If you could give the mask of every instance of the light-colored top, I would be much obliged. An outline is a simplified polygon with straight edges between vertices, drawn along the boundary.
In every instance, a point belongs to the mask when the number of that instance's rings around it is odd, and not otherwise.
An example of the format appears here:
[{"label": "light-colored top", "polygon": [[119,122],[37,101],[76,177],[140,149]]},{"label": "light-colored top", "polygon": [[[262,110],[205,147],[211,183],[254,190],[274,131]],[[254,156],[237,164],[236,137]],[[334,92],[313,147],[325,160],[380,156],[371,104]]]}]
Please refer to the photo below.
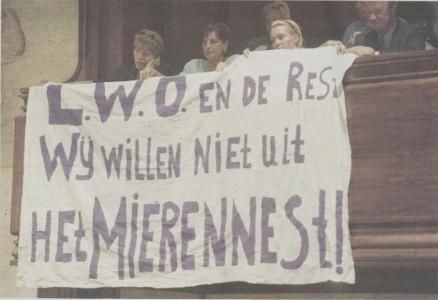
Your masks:
[{"label": "light-colored top", "polygon": [[[194,59],[185,64],[185,65],[181,74],[187,74],[196,73],[209,72],[207,62],[205,59]],[[239,55],[232,55],[228,57],[227,57],[225,61],[224,60],[225,67],[226,67],[232,63]]]}]

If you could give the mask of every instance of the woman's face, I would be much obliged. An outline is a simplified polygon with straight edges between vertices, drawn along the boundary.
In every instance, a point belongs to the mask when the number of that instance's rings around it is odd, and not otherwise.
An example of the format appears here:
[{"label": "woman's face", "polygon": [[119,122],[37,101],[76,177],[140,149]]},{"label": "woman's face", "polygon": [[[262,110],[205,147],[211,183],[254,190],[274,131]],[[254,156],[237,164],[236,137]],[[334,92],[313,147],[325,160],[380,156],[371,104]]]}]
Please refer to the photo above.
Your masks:
[{"label": "woman's face", "polygon": [[134,49],[134,59],[135,65],[138,70],[140,70],[144,69],[148,62],[153,59],[155,58],[149,48],[143,45],[136,45]]},{"label": "woman's face", "polygon": [[212,31],[205,35],[202,44],[203,54],[206,60],[209,61],[218,62],[223,60],[228,46],[228,41],[223,41],[217,36],[216,32]]},{"label": "woman's face", "polygon": [[297,44],[299,39],[297,34],[292,33],[288,25],[278,25],[270,29],[271,30],[270,34],[272,46],[273,49],[291,49],[298,48]]}]

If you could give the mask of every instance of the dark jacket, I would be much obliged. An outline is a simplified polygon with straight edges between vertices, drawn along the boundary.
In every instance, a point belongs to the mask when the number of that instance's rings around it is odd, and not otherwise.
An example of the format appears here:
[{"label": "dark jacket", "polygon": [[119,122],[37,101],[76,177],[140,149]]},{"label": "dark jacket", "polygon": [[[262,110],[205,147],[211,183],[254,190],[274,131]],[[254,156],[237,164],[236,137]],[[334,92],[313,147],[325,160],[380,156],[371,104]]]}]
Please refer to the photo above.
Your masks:
[{"label": "dark jacket", "polygon": [[[122,81],[137,80],[139,75],[139,72],[135,66],[135,64],[124,64],[126,65],[121,65],[113,74],[110,81]],[[175,73],[168,65],[164,64],[165,65],[161,64],[160,65],[156,70],[165,76],[167,76],[174,75]]]},{"label": "dark jacket", "polygon": [[428,27],[427,35],[427,39],[426,40],[428,44],[434,48],[438,48],[438,36],[435,35],[433,31],[432,24],[429,24]]},{"label": "dark jacket", "polygon": [[248,42],[247,47],[250,51],[253,51],[257,48],[261,46],[267,47],[266,48],[266,50],[268,50],[272,49],[271,41],[270,41],[269,37],[265,35],[266,36],[260,36],[256,38],[255,38]]},{"label": "dark jacket", "polygon": [[411,24],[406,21],[402,19],[397,17],[396,20],[396,27],[393,33],[390,43],[389,47],[386,49],[380,49],[378,42],[378,35],[376,31],[369,29],[360,34],[357,35],[354,45],[357,46],[367,46],[373,48],[373,49],[382,53],[386,53],[407,51],[418,50],[425,50],[425,38],[426,38],[424,29],[418,26]]}]

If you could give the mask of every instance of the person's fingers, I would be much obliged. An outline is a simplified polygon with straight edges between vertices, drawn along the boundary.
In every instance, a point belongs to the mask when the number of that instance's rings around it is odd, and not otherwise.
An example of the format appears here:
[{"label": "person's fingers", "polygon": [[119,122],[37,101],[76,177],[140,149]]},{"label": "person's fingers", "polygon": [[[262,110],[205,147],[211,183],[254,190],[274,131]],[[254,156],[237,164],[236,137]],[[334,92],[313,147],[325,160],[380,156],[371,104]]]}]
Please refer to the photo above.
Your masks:
[{"label": "person's fingers", "polygon": [[144,80],[148,78],[149,76],[149,71],[145,69],[144,68],[141,72],[140,70],[139,78],[140,76],[140,80]]},{"label": "person's fingers", "polygon": [[374,55],[375,53],[374,49],[373,49],[369,47],[365,47],[364,50],[364,54],[362,55]]},{"label": "person's fingers", "polygon": [[339,41],[335,41],[335,46],[337,50],[338,54],[344,54],[346,49],[344,45],[340,42]]},{"label": "person's fingers", "polygon": [[149,74],[149,77],[153,77],[162,75],[155,69],[152,69]]},{"label": "person's fingers", "polygon": [[346,50],[346,46],[341,42],[340,41],[344,54]]},{"label": "person's fingers", "polygon": [[145,80],[151,77],[158,77],[163,76],[160,72],[155,69],[151,68],[146,68],[142,70],[141,70],[139,74],[139,79],[141,80]]},{"label": "person's fingers", "polygon": [[333,40],[329,40],[322,45],[321,45],[322,47],[326,46],[330,46],[335,48],[337,53],[340,54],[344,54],[346,52],[346,48],[344,44],[340,41]]}]

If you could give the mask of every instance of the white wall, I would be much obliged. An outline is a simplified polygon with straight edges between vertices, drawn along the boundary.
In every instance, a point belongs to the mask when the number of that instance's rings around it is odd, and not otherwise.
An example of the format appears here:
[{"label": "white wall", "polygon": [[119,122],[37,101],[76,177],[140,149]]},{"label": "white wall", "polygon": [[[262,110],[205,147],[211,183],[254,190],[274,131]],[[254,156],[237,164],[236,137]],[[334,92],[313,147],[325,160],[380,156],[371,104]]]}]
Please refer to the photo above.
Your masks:
[{"label": "white wall", "polygon": [[[26,42],[26,51],[13,62],[1,65],[1,174],[0,207],[0,265],[0,297],[36,297],[36,290],[24,289],[19,289],[15,287],[16,266],[9,266],[9,262],[12,258],[11,254],[13,237],[9,233],[10,207],[12,176],[13,142],[14,136],[14,117],[21,113],[22,100],[17,97],[20,88],[38,85],[42,80],[60,82],[69,79],[74,72],[78,61],[78,0],[2,0],[2,9],[13,9],[19,17]],[[6,36],[2,36],[2,44],[6,42]]]}]

